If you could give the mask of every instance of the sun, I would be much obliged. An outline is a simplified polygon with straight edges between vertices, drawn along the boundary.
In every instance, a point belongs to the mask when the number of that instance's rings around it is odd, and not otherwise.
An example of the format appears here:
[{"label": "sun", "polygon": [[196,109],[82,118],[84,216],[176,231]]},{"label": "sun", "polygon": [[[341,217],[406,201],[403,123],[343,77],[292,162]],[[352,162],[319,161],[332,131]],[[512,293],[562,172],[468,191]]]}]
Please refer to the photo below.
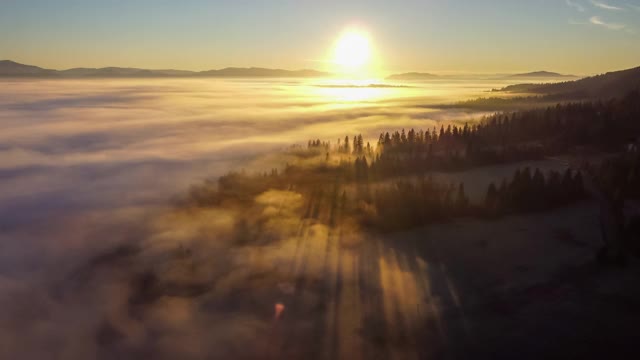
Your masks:
[{"label": "sun", "polygon": [[366,33],[356,30],[348,30],[342,34],[335,44],[333,62],[340,67],[343,71],[351,73],[361,71],[367,67],[371,60],[372,52],[369,38]]}]

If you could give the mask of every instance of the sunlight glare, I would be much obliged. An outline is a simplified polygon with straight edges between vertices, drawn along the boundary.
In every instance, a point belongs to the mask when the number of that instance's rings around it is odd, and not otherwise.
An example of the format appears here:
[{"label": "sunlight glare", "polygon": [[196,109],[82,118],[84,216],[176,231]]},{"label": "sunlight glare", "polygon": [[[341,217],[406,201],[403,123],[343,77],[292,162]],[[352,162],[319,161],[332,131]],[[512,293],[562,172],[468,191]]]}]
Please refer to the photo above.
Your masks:
[{"label": "sunlight glare", "polygon": [[371,48],[369,38],[365,33],[355,30],[349,30],[343,33],[336,43],[334,50],[334,55],[333,62],[339,66],[342,71],[349,73],[358,72],[364,70],[371,60]]}]

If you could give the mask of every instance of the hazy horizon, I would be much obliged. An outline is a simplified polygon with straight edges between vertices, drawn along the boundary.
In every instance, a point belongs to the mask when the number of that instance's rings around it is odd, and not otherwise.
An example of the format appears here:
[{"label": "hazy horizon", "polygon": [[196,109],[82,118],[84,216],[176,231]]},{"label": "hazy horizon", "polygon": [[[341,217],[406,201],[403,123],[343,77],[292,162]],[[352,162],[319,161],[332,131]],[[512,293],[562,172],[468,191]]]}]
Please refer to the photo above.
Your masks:
[{"label": "hazy horizon", "polygon": [[[259,66],[271,68],[306,69],[335,72],[330,53],[337,38],[347,29],[358,29],[369,36],[373,55],[372,72],[384,74],[412,71],[482,73],[518,73],[543,69],[568,74],[592,74],[637,66],[640,55],[639,39],[640,5],[637,0],[600,2],[583,0],[501,1],[482,3],[468,1],[440,2],[405,1],[401,4],[378,1],[329,2],[285,1],[270,3],[260,1],[238,2],[208,2],[200,0],[160,3],[149,0],[130,2],[71,1],[9,0],[2,5],[5,10],[0,13],[0,32],[13,36],[0,38],[0,57],[48,68],[61,69],[108,66],[165,69],[172,68],[197,71],[222,68]],[[384,17],[392,11],[395,17]]]},{"label": "hazy horizon", "polygon": [[[59,71],[63,71],[77,69],[92,69],[111,68],[134,69],[157,71],[182,71],[195,73],[209,71],[221,70],[233,68],[244,69],[265,69],[274,70],[297,71],[307,70],[325,72],[332,77],[340,78],[341,77],[345,80],[349,80],[349,74],[343,74],[320,70],[316,68],[291,68],[275,67],[273,68],[259,65],[239,66],[231,65],[219,68],[208,67],[203,70],[197,70],[174,67],[162,68],[156,68],[132,66],[116,66],[92,67],[82,66],[70,68],[52,68],[33,63],[26,63],[18,61],[14,59],[0,59],[0,61],[11,61],[22,65],[35,66],[43,69]],[[540,67],[508,72],[469,72],[452,70],[448,71],[437,71],[421,70],[395,71],[389,70],[375,74],[380,78],[386,77],[392,75],[409,73],[430,74],[446,77],[447,76],[457,76],[461,77],[468,76],[504,76],[542,72],[550,72],[565,76],[573,76],[577,77],[597,75],[603,73],[624,70],[629,68],[619,69],[609,69],[600,73],[590,73],[586,74],[576,73],[562,73],[549,69]],[[632,66],[631,69],[640,66],[640,61],[637,66]],[[373,74],[371,80],[377,80]]]}]

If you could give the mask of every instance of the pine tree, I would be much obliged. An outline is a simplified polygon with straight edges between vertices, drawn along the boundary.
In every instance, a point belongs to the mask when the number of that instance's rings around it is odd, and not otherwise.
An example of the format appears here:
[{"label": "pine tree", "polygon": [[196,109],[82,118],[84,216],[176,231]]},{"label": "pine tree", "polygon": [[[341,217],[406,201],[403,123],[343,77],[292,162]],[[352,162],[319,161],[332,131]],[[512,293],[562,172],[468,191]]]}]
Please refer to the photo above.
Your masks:
[{"label": "pine tree", "polygon": [[509,206],[511,206],[511,201],[509,195],[508,187],[506,179],[503,179],[497,191],[497,207],[499,212],[509,211],[508,210]]},{"label": "pine tree", "polygon": [[416,134],[414,129],[412,129],[408,132],[407,137],[407,141],[412,144],[416,142]]},{"label": "pine tree", "polygon": [[573,180],[573,193],[572,191],[573,199],[574,201],[579,200],[584,197],[585,191],[583,178],[581,172],[578,171],[574,177]]},{"label": "pine tree", "polygon": [[561,204],[565,204],[571,200],[571,195],[573,192],[573,175],[571,169],[567,169],[563,175],[560,187],[561,187],[561,196],[559,199]]},{"label": "pine tree", "polygon": [[456,199],[456,208],[458,213],[463,215],[466,211],[468,207],[469,201],[468,197],[466,195],[465,190],[464,183],[460,183],[459,185],[457,194]]},{"label": "pine tree", "polygon": [[542,173],[539,168],[536,168],[533,175],[531,187],[528,191],[530,192],[530,199],[532,202],[532,208],[536,210],[542,210],[545,206],[545,198],[546,192],[545,179]]},{"label": "pine tree", "polygon": [[498,200],[497,195],[497,190],[495,185],[492,181],[488,187],[488,188],[485,200],[485,207],[490,215],[495,215],[497,210],[497,204]]}]

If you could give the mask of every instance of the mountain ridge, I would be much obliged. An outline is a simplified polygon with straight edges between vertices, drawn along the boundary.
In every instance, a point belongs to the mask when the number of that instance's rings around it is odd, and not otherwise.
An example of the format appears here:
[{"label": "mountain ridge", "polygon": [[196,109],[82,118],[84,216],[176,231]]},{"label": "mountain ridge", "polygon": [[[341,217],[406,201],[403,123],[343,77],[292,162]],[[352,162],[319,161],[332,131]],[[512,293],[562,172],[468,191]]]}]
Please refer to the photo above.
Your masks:
[{"label": "mountain ridge", "polygon": [[386,78],[388,80],[416,80],[435,79],[439,77],[439,76],[431,73],[417,72],[407,72],[405,73],[395,74],[391,75]]},{"label": "mountain ridge", "polygon": [[541,70],[539,71],[534,71],[532,72],[515,74],[507,76],[507,78],[575,78],[578,76],[572,75],[563,74],[547,71]]},{"label": "mountain ridge", "polygon": [[92,68],[87,68],[81,67],[62,70],[45,69],[37,66],[21,64],[10,60],[0,60],[0,77],[33,77],[66,78],[133,77],[131,78],[146,77],[327,77],[332,75],[329,73],[310,69],[290,70],[265,68],[257,67],[229,67],[220,69],[201,71],[193,71],[169,69],[159,70],[136,68],[114,67]]}]

